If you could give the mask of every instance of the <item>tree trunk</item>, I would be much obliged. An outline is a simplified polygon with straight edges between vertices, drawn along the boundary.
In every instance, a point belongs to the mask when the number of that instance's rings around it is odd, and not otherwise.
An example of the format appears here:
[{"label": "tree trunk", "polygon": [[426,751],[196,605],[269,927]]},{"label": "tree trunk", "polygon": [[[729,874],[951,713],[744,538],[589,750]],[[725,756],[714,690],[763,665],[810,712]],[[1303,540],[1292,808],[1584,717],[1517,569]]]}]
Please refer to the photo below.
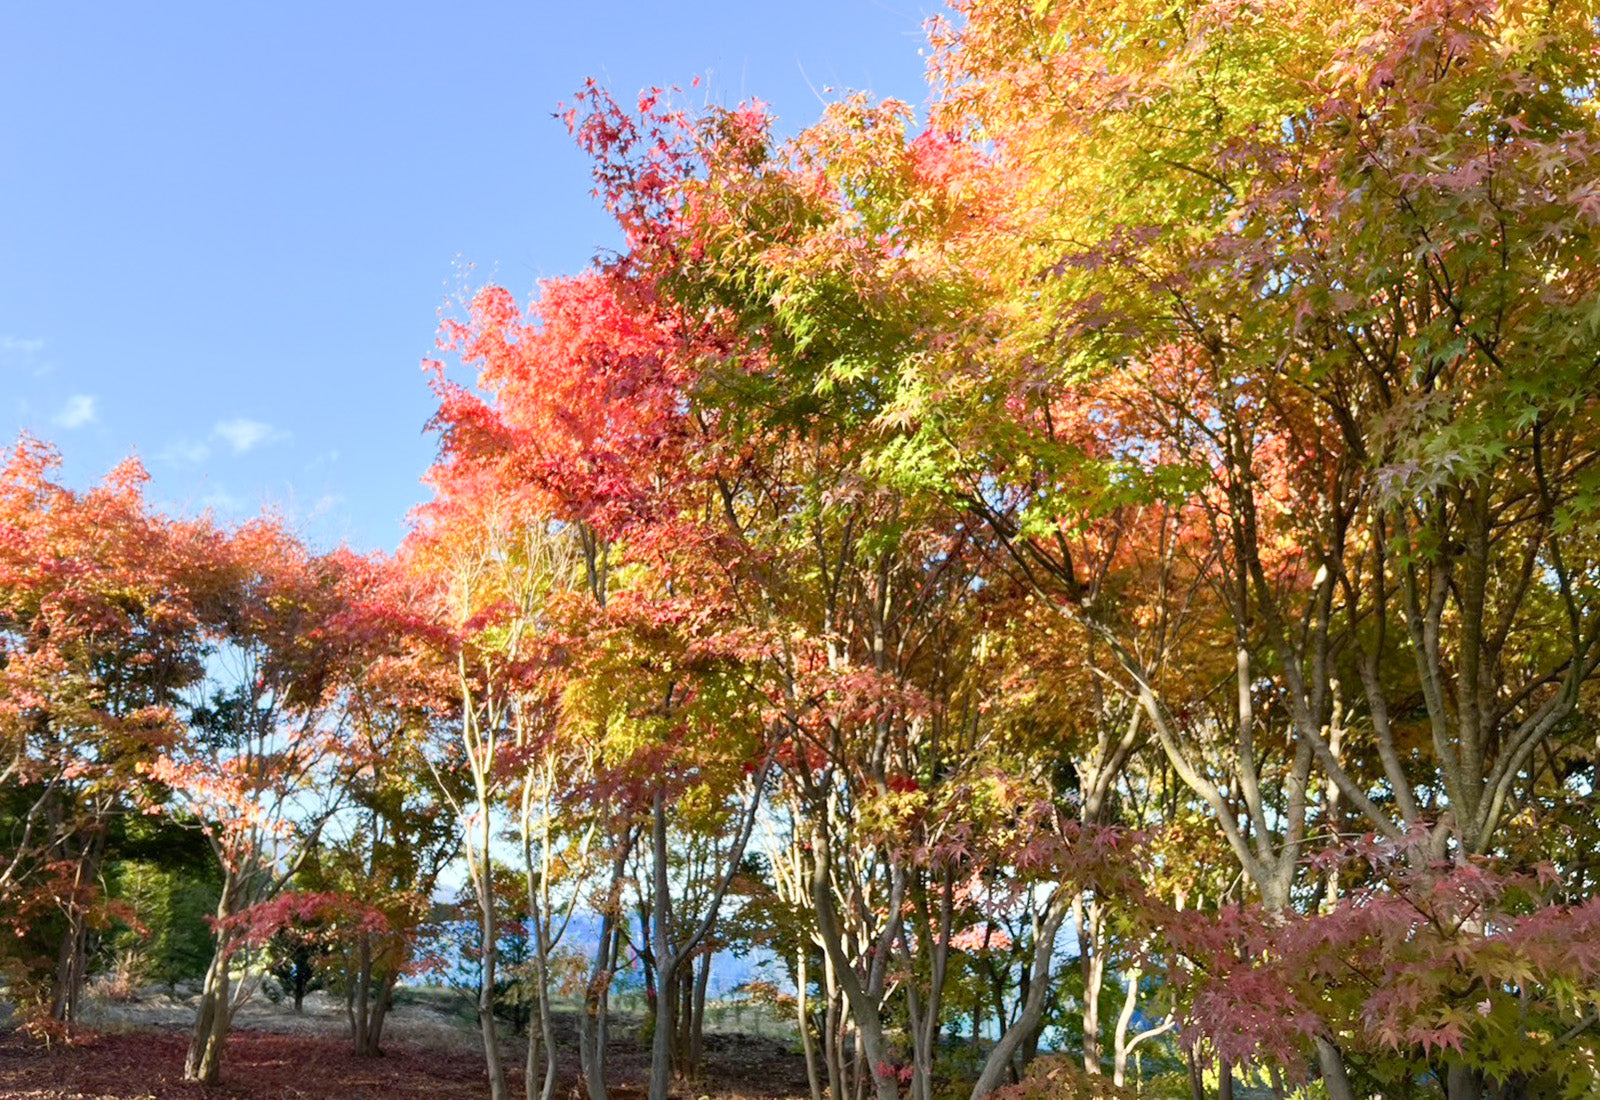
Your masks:
[{"label": "tree trunk", "polygon": [[498,1041],[494,1011],[494,988],[497,964],[496,936],[498,930],[486,843],[477,879],[476,888],[480,919],[480,986],[477,1009],[485,1055],[491,1100],[507,1100],[507,1084]]},{"label": "tree trunk", "polygon": [[[912,1095],[915,1100],[933,1100],[935,1059],[939,1044],[949,959],[949,946],[954,922],[954,884],[952,871],[946,866],[933,879],[937,900],[937,909],[931,904],[926,881],[918,879],[912,892],[919,914],[919,926],[929,928],[930,934],[914,938],[925,948],[928,978],[925,1004],[919,1005],[915,983],[908,983],[906,989],[912,1048]],[[912,964],[914,941],[901,930],[901,943],[906,963]],[[915,973],[915,965],[908,965],[910,972]]]},{"label": "tree trunk", "polygon": [[[184,1074],[185,1080],[209,1084],[215,1083],[219,1076],[222,1053],[232,1009],[229,975],[229,966],[233,943],[227,934],[219,933],[213,947],[213,951],[203,983],[194,1032],[186,1058]],[[215,913],[219,920],[229,916],[235,911],[240,885],[232,873],[226,873]]]},{"label": "tree trunk", "polygon": [[346,1000],[350,1005],[353,1043],[357,1052],[361,1053],[365,1047],[370,1015],[370,989],[372,962],[371,934],[364,931],[358,938],[356,973]]},{"label": "tree trunk", "polygon": [[550,1003],[549,947],[546,928],[536,925],[535,932],[539,936],[536,961],[539,989],[537,1030],[547,1053],[543,1077],[538,1095],[539,1100],[551,1100],[555,1089],[556,1068],[553,1018]]},{"label": "tree trunk", "polygon": [[1319,1036],[1315,1041],[1317,1056],[1325,1087],[1331,1100],[1355,1100],[1355,1095],[1346,1072],[1342,1052],[1329,1040]]},{"label": "tree trunk", "polygon": [[1042,1022],[1050,975],[1050,963],[1056,936],[1063,921],[1075,902],[1069,898],[1067,887],[1058,889],[1047,910],[1043,921],[1035,932],[1033,967],[1027,999],[1017,1020],[1006,1029],[990,1053],[971,1092],[971,1100],[981,1100],[1001,1084],[1001,1079],[1011,1067],[1012,1057],[1023,1043],[1025,1036]]},{"label": "tree trunk", "polygon": [[692,1076],[693,1068],[688,1061],[691,1033],[693,1026],[694,981],[696,974],[695,962],[692,957],[687,964],[679,968],[673,982],[674,1006],[674,1028],[672,1052],[673,1075],[676,1080],[686,1080]]},{"label": "tree trunk", "polygon": [[[864,1068],[871,1076],[877,1100],[898,1100],[898,1086],[890,1065],[888,1046],[883,1033],[880,1006],[854,973],[841,941],[833,900],[830,876],[830,842],[824,825],[814,833],[815,866],[813,870],[812,897],[824,950],[834,959],[836,976],[854,1018],[859,1039],[858,1061],[864,1056]],[[858,1074],[858,1089],[864,1076]]]},{"label": "tree trunk", "polygon": [[1080,965],[1085,987],[1082,1015],[1083,1036],[1082,1061],[1085,1074],[1098,1077],[1102,1071],[1102,1051],[1099,1006],[1105,971],[1104,946],[1104,915],[1098,898],[1091,893],[1086,903],[1080,894],[1073,902],[1080,953]]},{"label": "tree trunk", "polygon": [[382,969],[381,976],[376,976],[379,964],[372,950],[370,933],[363,933],[358,941],[356,970],[347,993],[347,1013],[351,1026],[352,1048],[359,1057],[382,1057],[381,1041],[383,1027],[392,1006],[401,960],[392,957]]},{"label": "tree trunk", "polygon": [[[548,960],[551,947],[550,925],[553,917],[545,903],[548,899],[548,865],[536,871],[533,830],[530,818],[531,795],[529,787],[524,786],[521,823],[526,895],[532,948],[534,953],[536,986],[536,1018],[531,1021],[527,1038],[524,1089],[526,1100],[548,1100],[554,1084],[555,1057],[549,1001],[550,985]],[[542,840],[541,853],[548,859],[548,829]],[[541,1048],[545,1051],[543,1074],[539,1073]]]},{"label": "tree trunk", "polygon": [[1143,969],[1136,963],[1130,969],[1127,977],[1125,998],[1117,1019],[1114,1036],[1114,1059],[1113,1084],[1119,1088],[1125,1085],[1127,1066],[1130,1050],[1128,1043],[1128,1029],[1136,1006],[1139,981]]},{"label": "tree trunk", "polygon": [[1445,1079],[1447,1100],[1483,1100],[1484,1093],[1482,1081],[1478,1074],[1466,1067],[1458,1065],[1452,1065],[1447,1068]]},{"label": "tree trunk", "polygon": [[844,1098],[846,1079],[844,1055],[844,1033],[846,1025],[841,994],[838,988],[832,956],[824,951],[823,958],[826,996],[824,1030],[824,1054],[828,1077],[828,1094],[830,1098]]},{"label": "tree trunk", "polygon": [[692,1024],[689,1035],[687,1070],[691,1079],[699,1080],[702,1055],[707,994],[712,965],[712,952],[706,951],[702,956],[694,985],[692,1005]]},{"label": "tree trunk", "polygon": [[229,1022],[230,998],[228,967],[228,950],[231,945],[219,938],[204,979],[193,1037],[187,1054],[184,1072],[185,1080],[209,1085],[215,1083],[219,1076],[222,1052]]},{"label": "tree trunk", "polygon": [[378,996],[371,1002],[364,1042],[358,1052],[366,1057],[379,1057],[383,1055],[382,1044],[383,1029],[394,1002],[394,991],[398,976],[398,969],[391,969],[384,974],[378,985]]},{"label": "tree trunk", "polygon": [[581,1072],[589,1100],[609,1100],[604,1075],[604,1030],[603,1017],[605,1005],[602,983],[609,983],[610,973],[607,966],[612,935],[610,919],[603,916],[595,958],[585,990],[584,1001],[578,1020],[578,1040]]},{"label": "tree trunk", "polygon": [[88,927],[84,914],[79,906],[74,903],[68,914],[68,926],[62,937],[52,991],[51,1014],[53,1019],[68,1024],[75,1023],[79,1014],[80,996],[86,980],[88,944]]},{"label": "tree trunk", "polygon": [[74,889],[68,913],[68,926],[63,935],[52,993],[51,1014],[54,1019],[69,1024],[77,1021],[82,994],[87,980],[89,930],[83,895],[87,884],[97,880],[104,853],[105,842],[103,830],[94,834],[80,853],[74,872]]},{"label": "tree trunk", "polygon": [[540,1094],[542,1083],[542,1076],[540,1072],[540,1057],[543,1031],[537,1024],[528,1026],[525,1048],[524,1083],[524,1092],[525,1100],[537,1100]]},{"label": "tree trunk", "polygon": [[1197,1049],[1192,1046],[1185,1049],[1185,1060],[1187,1069],[1191,1100],[1207,1100],[1205,1093],[1204,1082]]},{"label": "tree trunk", "polygon": [[811,1033],[811,1021],[808,1006],[808,967],[809,945],[802,941],[796,959],[797,988],[796,1003],[797,1019],[807,1073],[809,1091],[811,1100],[823,1100],[823,1088],[818,1068],[816,1044]]},{"label": "tree trunk", "polygon": [[621,885],[632,840],[631,836],[623,840],[613,860],[607,904],[601,916],[601,928],[578,1022],[580,1066],[588,1100],[610,1100],[605,1078],[605,1057],[609,988],[618,948],[617,910],[621,894]]},{"label": "tree trunk", "polygon": [[655,792],[652,816],[652,914],[656,996],[648,1098],[652,1100],[667,1100],[672,1066],[673,1027],[676,1006],[675,955],[672,938],[668,869],[668,844],[664,792],[659,789]]}]

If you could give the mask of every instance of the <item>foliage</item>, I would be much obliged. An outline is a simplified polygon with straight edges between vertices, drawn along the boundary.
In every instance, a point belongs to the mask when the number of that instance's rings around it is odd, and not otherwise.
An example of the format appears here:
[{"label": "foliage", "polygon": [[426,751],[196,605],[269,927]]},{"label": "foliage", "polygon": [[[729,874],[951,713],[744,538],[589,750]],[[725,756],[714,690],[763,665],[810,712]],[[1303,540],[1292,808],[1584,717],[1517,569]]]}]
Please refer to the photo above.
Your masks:
[{"label": "foliage", "polygon": [[1357,884],[1326,912],[1285,917],[1250,908],[1230,910],[1208,927],[1177,921],[1170,939],[1198,968],[1178,976],[1188,995],[1190,1024],[1207,1036],[1223,1059],[1244,1063],[1266,1056],[1291,1065],[1297,1037],[1323,1030],[1339,1035],[1372,1086],[1388,1092],[1441,1067],[1463,1066],[1500,1086],[1551,1096],[1586,1096],[1595,1078],[1597,1037],[1591,1024],[1600,995],[1600,960],[1593,946],[1600,908],[1594,899],[1569,902],[1555,867],[1545,863],[1530,874],[1517,874],[1482,858],[1443,863],[1428,861],[1426,833],[1399,844],[1371,839],[1323,856],[1329,869]]},{"label": "foliage", "polygon": [[[554,1095],[552,992],[577,996],[582,1089],[605,1100],[609,997],[637,972],[648,990],[652,1100],[698,1070],[709,967],[718,948],[781,952],[813,1093],[927,1100],[953,1089],[984,1096],[1032,1062],[1049,1035],[1072,1049],[1014,1088],[1018,1096],[1117,1095],[1249,1080],[1351,1100],[1361,1092],[1469,1099],[1592,1094],[1597,1084],[1596,693],[1600,672],[1600,189],[1600,27],[1591,4],[1510,0],[1101,0],[1085,5],[964,0],[932,24],[929,111],[847,94],[787,138],[758,102],[689,110],[657,88],[624,105],[591,81],[563,111],[625,248],[532,296],[489,285],[443,323],[431,375],[439,453],[411,533],[394,558],[312,553],[268,517],[232,530],[150,514],[131,464],[82,494],[55,483],[50,449],[24,438],[0,476],[0,822],[11,842],[0,882],[9,971],[63,1021],[93,932],[117,918],[99,880],[112,867],[126,926],[177,927],[121,820],[133,806],[204,834],[221,880],[192,1076],[215,1076],[235,960],[273,940],[288,954],[331,943],[355,1022],[410,968],[449,967],[477,994],[492,1098],[507,1095],[495,1013],[527,1026],[530,1089]],[[434,891],[459,853],[467,888],[443,949],[422,945]],[[583,908],[596,933],[579,948],[561,938]],[[356,1042],[375,1052],[383,1006]]]},{"label": "foliage", "polygon": [[102,943],[102,957],[109,959],[125,956],[137,961],[133,974],[139,982],[176,987],[178,982],[197,981],[203,976],[212,951],[212,937],[208,919],[215,910],[221,882],[203,863],[173,866],[144,860],[126,860],[113,863],[108,872],[111,895],[126,906],[132,919],[109,930]]}]

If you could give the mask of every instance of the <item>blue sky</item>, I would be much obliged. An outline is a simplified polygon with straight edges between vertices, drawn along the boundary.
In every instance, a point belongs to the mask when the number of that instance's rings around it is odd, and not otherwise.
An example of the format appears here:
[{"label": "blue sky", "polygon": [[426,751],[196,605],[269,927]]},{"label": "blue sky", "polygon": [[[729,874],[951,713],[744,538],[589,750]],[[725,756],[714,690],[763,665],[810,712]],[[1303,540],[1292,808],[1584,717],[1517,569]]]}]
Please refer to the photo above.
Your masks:
[{"label": "blue sky", "polygon": [[418,364],[431,351],[441,309],[469,288],[494,280],[525,296],[540,278],[577,271],[616,238],[590,193],[586,165],[551,112],[591,74],[627,99],[644,86],[701,83],[691,96],[729,104],[753,95],[771,104],[786,131],[813,120],[824,88],[857,88],[922,104],[922,22],[939,0],[515,3],[157,3],[7,3],[0,13],[0,433],[7,443],[26,428],[62,449],[67,481],[83,486],[135,451],[152,472],[151,498],[170,512],[210,510],[228,522],[274,507],[319,546],[395,547],[434,449],[422,428],[433,406]]}]

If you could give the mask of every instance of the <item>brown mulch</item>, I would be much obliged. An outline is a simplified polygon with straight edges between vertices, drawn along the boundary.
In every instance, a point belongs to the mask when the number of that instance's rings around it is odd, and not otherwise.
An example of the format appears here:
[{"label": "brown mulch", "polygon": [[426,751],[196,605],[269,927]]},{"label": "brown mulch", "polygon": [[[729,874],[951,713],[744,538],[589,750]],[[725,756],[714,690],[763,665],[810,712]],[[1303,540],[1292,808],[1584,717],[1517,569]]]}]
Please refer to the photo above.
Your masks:
[{"label": "brown mulch", "polygon": [[[180,1032],[144,1030],[81,1036],[68,1044],[45,1045],[16,1031],[0,1030],[0,1098],[7,1100],[191,1100],[305,1100],[309,1098],[350,1098],[354,1100],[452,1100],[487,1096],[487,1081],[480,1052],[407,1044],[392,1044],[381,1059],[354,1056],[346,1042],[329,1037],[237,1030],[228,1037],[220,1084],[208,1088],[181,1080],[188,1035]],[[739,1097],[802,1097],[808,1093],[803,1061],[782,1043],[749,1035],[706,1035],[704,1080],[675,1090],[681,1096],[732,1100]],[[641,1097],[648,1070],[648,1053],[632,1043],[618,1043],[608,1054],[611,1091],[616,1100]],[[575,1057],[563,1050],[560,1057],[566,1068],[557,1096],[574,1096]],[[508,1065],[521,1066],[521,1045],[508,1041],[503,1049]],[[520,1074],[513,1074],[512,1095],[521,1095]]]},{"label": "brown mulch", "polygon": [[13,1031],[0,1036],[0,1096],[12,1100],[55,1100],[67,1097],[119,1100],[270,1098],[348,1097],[354,1100],[412,1100],[480,1097],[487,1092],[482,1060],[462,1051],[399,1046],[382,1059],[357,1058],[347,1044],[324,1038],[237,1031],[227,1039],[221,1083],[209,1088],[181,1080],[188,1035],[169,1032],[128,1032],[89,1036],[49,1047]]}]

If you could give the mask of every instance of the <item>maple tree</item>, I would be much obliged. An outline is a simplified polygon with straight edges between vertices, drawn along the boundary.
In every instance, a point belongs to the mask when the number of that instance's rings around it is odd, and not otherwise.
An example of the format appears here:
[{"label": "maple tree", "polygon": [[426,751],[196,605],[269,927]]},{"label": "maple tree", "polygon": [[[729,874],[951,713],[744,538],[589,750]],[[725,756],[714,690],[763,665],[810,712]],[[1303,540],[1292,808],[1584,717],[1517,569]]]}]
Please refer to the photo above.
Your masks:
[{"label": "maple tree", "polygon": [[1597,916],[1593,898],[1573,904],[1552,864],[1522,876],[1481,857],[1443,863],[1419,862],[1431,845],[1425,828],[1398,840],[1367,839],[1324,854],[1318,862],[1360,882],[1325,911],[1284,920],[1257,907],[1232,908],[1214,925],[1175,924],[1172,941],[1204,964],[1183,977],[1190,1019],[1211,1038],[1221,1056],[1241,1062],[1264,1055],[1293,1066],[1296,1043],[1331,1022],[1363,1061],[1364,1077],[1381,1090],[1400,1090],[1417,1077],[1436,1072],[1451,1095],[1490,1083],[1491,1094],[1581,1095],[1592,1089],[1596,1041],[1591,1022],[1596,980],[1592,925]]},{"label": "maple tree", "polygon": [[224,1042],[234,1012],[253,987],[249,980],[231,983],[238,953],[260,946],[283,922],[274,907],[295,896],[284,893],[344,797],[347,766],[340,730],[344,698],[337,673],[344,649],[333,621],[341,566],[338,556],[314,557],[275,523],[261,519],[215,541],[204,592],[210,653],[205,677],[192,688],[188,704],[190,735],[140,767],[159,788],[147,802],[149,812],[181,812],[204,832],[221,869],[221,891],[214,920],[215,946],[202,988],[185,1075],[208,1083],[218,1077]]},{"label": "maple tree", "polygon": [[[501,627],[493,642],[509,660],[524,632],[562,650],[559,674],[516,681],[516,669],[483,670],[481,698],[505,701],[478,724],[510,742],[524,767],[519,815],[541,968],[548,905],[536,904],[549,879],[534,867],[533,820],[548,820],[549,791],[535,777],[556,758],[582,763],[581,775],[568,789],[591,807],[591,827],[612,868],[581,1034],[590,1095],[603,1095],[603,994],[623,930],[619,909],[623,877],[635,843],[648,843],[648,919],[645,934],[654,1010],[651,1095],[664,1098],[673,1067],[677,1004],[685,997],[692,1008],[683,1022],[693,1030],[691,966],[740,867],[773,755],[762,750],[772,723],[764,712],[758,628],[739,608],[739,562],[714,520],[721,456],[718,425],[697,414],[690,390],[696,357],[716,346],[715,334],[666,304],[637,266],[621,260],[613,268],[546,284],[526,317],[499,287],[477,294],[468,319],[445,325],[440,345],[477,371],[480,396],[436,373],[443,450],[433,478],[437,493],[420,535],[514,564],[520,556],[489,547],[537,543],[558,548],[564,563],[533,571],[551,581],[537,608],[515,596],[468,601],[455,610],[458,623],[475,607]],[[597,147],[624,148],[649,167],[602,181],[627,231],[649,238],[664,209],[658,183],[671,175],[670,114],[655,114],[654,94],[640,104],[651,138],[591,87],[594,110],[577,132]],[[726,825],[736,838],[705,873],[707,891],[675,890],[670,855],[675,829],[715,830]],[[483,739],[485,764],[473,766],[487,851],[493,742]]]},{"label": "maple tree", "polygon": [[452,674],[456,702],[451,711],[459,741],[452,749],[468,780],[458,792],[441,776],[440,788],[460,821],[469,876],[478,909],[481,978],[478,1011],[489,1068],[492,1096],[505,1096],[506,1085],[495,1028],[494,999],[499,927],[491,850],[497,801],[518,784],[514,767],[531,768],[530,742],[541,736],[537,677],[539,616],[552,589],[563,583],[565,543],[533,527],[513,526],[505,512],[491,506],[484,514],[475,513],[458,497],[439,500],[422,539],[416,540],[414,567],[430,573],[441,581],[432,595],[436,659]]},{"label": "maple tree", "polygon": [[402,560],[347,556],[341,563],[335,624],[344,650],[339,676],[345,698],[346,806],[329,823],[299,879],[314,889],[358,897],[384,917],[380,925],[360,927],[331,943],[323,936],[317,946],[336,951],[342,967],[333,984],[342,986],[354,1051],[367,1056],[382,1054],[382,1036],[399,981],[418,967],[417,942],[430,917],[434,892],[461,844],[445,810],[456,785],[440,791],[427,757],[439,702],[447,690],[436,669],[418,662],[410,644],[418,622],[414,608],[423,596]]},{"label": "maple tree", "polygon": [[[88,493],[75,493],[50,480],[58,456],[42,443],[25,437],[7,453],[0,499],[4,512],[3,649],[5,762],[0,781],[18,796],[17,810],[8,822],[11,843],[0,868],[0,912],[17,937],[57,936],[45,997],[50,1017],[71,1024],[86,976],[89,929],[109,916],[99,882],[114,819],[132,809],[139,769],[180,736],[179,693],[200,676],[200,622],[183,580],[187,555],[205,547],[203,530],[170,522],[148,511],[140,495],[145,473],[135,462],[122,465]],[[31,970],[44,961],[25,958],[17,961]]]}]

